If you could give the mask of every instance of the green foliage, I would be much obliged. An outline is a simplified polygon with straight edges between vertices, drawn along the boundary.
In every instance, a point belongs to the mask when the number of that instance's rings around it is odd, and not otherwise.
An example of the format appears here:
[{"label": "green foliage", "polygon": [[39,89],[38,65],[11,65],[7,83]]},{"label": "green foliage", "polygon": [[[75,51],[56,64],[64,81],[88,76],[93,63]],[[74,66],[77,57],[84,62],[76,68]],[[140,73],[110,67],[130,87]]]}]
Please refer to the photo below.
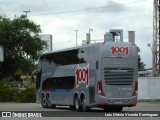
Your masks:
[{"label": "green foliage", "polygon": [[3,102],[12,102],[16,100],[17,92],[18,94],[18,89],[16,88],[12,88],[5,86],[0,86],[0,101]]},{"label": "green foliage", "polygon": [[0,79],[3,79],[7,77],[17,77],[17,75],[19,75],[23,73],[28,73],[34,70],[36,67],[34,63],[34,61],[38,59],[39,54],[38,53],[46,47],[46,42],[42,41],[38,33],[42,32],[41,31],[40,26],[28,19],[27,19],[25,15],[21,15],[23,16],[17,17],[12,20],[3,16],[0,17],[0,46],[1,44],[4,48],[5,53],[5,57],[4,61],[0,67]]},{"label": "green foliage", "polygon": [[[141,57],[142,56],[138,55],[138,69],[140,70],[144,70],[146,65],[141,61]],[[140,53],[140,50],[138,46],[138,53]]]},{"label": "green foliage", "polygon": [[10,82],[14,80],[13,79],[9,77],[5,79],[1,79],[0,82],[0,86],[6,85],[5,84]]},{"label": "green foliage", "polygon": [[23,89],[14,88],[5,86],[0,86],[0,102],[15,102],[28,103],[32,103],[36,102],[36,94],[35,96],[36,91],[35,88],[27,88],[23,90]]},{"label": "green foliage", "polygon": [[28,89],[20,90],[18,96],[19,100],[18,98],[17,102],[26,103],[31,103],[32,101],[32,103],[35,102],[36,102],[36,93],[35,95],[36,91],[34,88],[26,88]]}]

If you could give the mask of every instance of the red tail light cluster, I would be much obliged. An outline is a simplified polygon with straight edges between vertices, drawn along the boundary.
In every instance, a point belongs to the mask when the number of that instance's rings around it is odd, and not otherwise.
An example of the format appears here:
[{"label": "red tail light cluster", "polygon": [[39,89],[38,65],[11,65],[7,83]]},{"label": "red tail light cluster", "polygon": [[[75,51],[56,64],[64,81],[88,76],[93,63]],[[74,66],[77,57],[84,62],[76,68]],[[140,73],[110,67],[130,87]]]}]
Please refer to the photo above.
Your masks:
[{"label": "red tail light cluster", "polygon": [[106,42],[102,42],[102,45],[106,44]]},{"label": "red tail light cluster", "polygon": [[104,91],[103,93],[102,83],[101,79],[99,82],[98,80],[97,89],[97,93],[102,96],[105,96]]},{"label": "red tail light cluster", "polygon": [[136,96],[138,92],[138,81],[136,81],[134,91],[132,95],[132,96]]}]

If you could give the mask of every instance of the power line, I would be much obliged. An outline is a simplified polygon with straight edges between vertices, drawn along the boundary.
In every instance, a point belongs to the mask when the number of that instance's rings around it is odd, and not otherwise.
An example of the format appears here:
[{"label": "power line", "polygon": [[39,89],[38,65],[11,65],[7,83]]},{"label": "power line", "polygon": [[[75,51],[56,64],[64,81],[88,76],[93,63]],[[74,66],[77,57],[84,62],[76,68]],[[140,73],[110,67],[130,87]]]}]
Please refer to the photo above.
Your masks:
[{"label": "power line", "polygon": [[34,16],[39,16],[46,15],[57,14],[61,14],[70,13],[77,12],[86,11],[98,9],[109,7],[121,6],[127,4],[133,4],[146,1],[147,0],[139,0],[141,1],[130,2],[122,4],[123,3],[121,3],[117,5],[111,5],[98,7],[83,9],[76,10],[66,11],[56,12],[52,13],[48,13],[36,15],[31,15]]}]

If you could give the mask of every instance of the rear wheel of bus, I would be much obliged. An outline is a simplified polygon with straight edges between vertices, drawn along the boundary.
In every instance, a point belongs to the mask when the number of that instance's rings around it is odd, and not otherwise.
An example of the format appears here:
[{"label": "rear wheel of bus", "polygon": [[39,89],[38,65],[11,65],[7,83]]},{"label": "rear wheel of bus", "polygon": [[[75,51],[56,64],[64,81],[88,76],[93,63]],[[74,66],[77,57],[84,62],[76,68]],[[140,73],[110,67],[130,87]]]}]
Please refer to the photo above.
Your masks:
[{"label": "rear wheel of bus", "polygon": [[120,107],[116,107],[115,110],[116,112],[120,112],[124,109],[123,108],[121,105]]},{"label": "rear wheel of bus", "polygon": [[81,109],[80,101],[77,95],[74,100],[74,103],[76,111],[80,111]]},{"label": "rear wheel of bus", "polygon": [[82,111],[85,112],[89,111],[90,109],[90,107],[86,106],[86,102],[85,97],[84,95],[82,98],[81,107],[82,105]]},{"label": "rear wheel of bus", "polygon": [[51,105],[50,95],[48,93],[46,97],[48,107],[51,108],[55,108],[57,106],[52,104]]},{"label": "rear wheel of bus", "polygon": [[74,110],[75,108],[74,104],[73,106],[70,106],[69,105],[70,109]]},{"label": "rear wheel of bus", "polygon": [[113,107],[115,106],[107,106],[103,109],[107,112],[114,112],[112,111],[116,112],[120,112],[124,109],[123,108],[122,106]]},{"label": "rear wheel of bus", "polygon": [[47,100],[44,94],[42,94],[41,99],[41,104],[43,108],[48,108]]}]

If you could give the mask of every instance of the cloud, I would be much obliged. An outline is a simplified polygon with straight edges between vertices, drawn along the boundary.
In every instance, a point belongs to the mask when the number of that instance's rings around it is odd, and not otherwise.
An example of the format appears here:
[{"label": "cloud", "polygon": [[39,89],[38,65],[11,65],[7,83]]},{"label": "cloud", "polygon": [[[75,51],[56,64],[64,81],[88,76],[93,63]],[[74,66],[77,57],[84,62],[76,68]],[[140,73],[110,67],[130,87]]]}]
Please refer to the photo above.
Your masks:
[{"label": "cloud", "polygon": [[[90,27],[94,30],[91,33],[91,38],[95,40],[98,39],[103,39],[105,32],[107,32],[111,29],[124,29],[124,38],[125,42],[128,41],[128,33],[127,31],[131,30],[136,31],[135,36],[136,34],[136,44],[140,47],[141,51],[142,60],[145,64],[150,65],[151,63],[151,51],[147,44],[152,42],[152,27],[153,1],[149,0],[141,2],[134,2],[134,0],[120,0],[122,1],[114,0],[69,0],[65,1],[59,0],[34,0],[34,2],[30,0],[23,1],[21,0],[1,0],[0,10],[5,11],[6,15],[14,16],[15,14],[18,16],[24,14],[23,10],[32,10],[28,14],[28,18],[34,21],[35,23],[40,24],[43,32],[44,33],[53,35],[53,46],[54,50],[58,49],[62,49],[68,47],[72,47],[76,45],[76,35],[74,30],[78,30],[78,45],[81,45],[82,41],[86,39],[86,34],[89,30]],[[75,10],[83,10],[78,12],[70,12],[63,14],[49,14],[52,13],[72,11]],[[135,4],[126,4],[132,2]],[[85,11],[83,9],[91,9]],[[48,15],[41,15],[46,14]]]},{"label": "cloud", "polygon": [[119,3],[114,1],[108,1],[106,5],[106,7],[101,9],[101,12],[122,12],[126,10],[127,6],[124,4]]},{"label": "cloud", "polygon": [[86,8],[86,11],[91,10],[89,11],[100,13],[114,13],[112,12],[116,13],[119,12],[117,13],[121,12],[126,11],[127,7],[125,4],[120,3],[113,1],[109,1],[104,5],[103,6],[101,5],[100,7],[96,7],[95,5],[91,7],[91,6]]},{"label": "cloud", "polygon": [[51,11],[55,11],[58,7],[56,3],[54,1],[50,2],[50,3],[45,0],[35,0],[34,2],[30,0],[28,0],[24,2],[25,1],[15,0],[10,0],[12,1],[5,0],[7,1],[2,0],[1,2],[0,9],[1,7],[2,11],[5,11],[5,14],[8,15],[10,16],[8,17],[12,17],[16,15],[18,16],[22,14],[24,14],[24,12],[22,11],[30,10],[32,11],[28,14],[33,15],[38,15],[46,13],[49,13]]}]

